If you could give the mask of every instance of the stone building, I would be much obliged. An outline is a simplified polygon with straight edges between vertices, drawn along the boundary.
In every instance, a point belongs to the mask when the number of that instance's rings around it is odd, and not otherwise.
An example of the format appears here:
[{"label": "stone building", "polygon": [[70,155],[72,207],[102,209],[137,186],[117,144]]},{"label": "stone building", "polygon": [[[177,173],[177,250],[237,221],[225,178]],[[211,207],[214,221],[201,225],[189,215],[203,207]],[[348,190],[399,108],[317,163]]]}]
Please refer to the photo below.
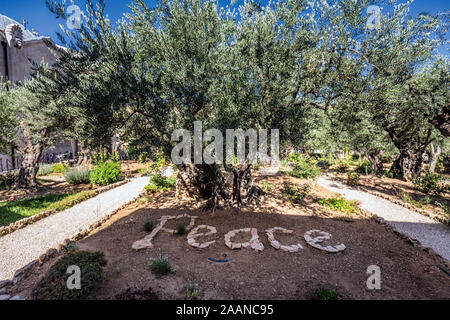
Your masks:
[{"label": "stone building", "polygon": [[[27,29],[27,27],[6,16],[0,14],[0,78],[7,79],[12,83],[21,82],[25,79],[30,78],[32,73],[33,62],[38,64],[44,61],[51,66],[56,60],[54,48],[58,46],[48,37],[39,36],[36,32]],[[67,141],[63,141],[55,144],[52,148],[44,151],[43,160],[52,158],[54,154],[60,154],[75,155],[76,151],[76,143]],[[4,155],[0,154],[0,172],[16,168],[21,160],[18,154],[14,161],[9,155]]]}]

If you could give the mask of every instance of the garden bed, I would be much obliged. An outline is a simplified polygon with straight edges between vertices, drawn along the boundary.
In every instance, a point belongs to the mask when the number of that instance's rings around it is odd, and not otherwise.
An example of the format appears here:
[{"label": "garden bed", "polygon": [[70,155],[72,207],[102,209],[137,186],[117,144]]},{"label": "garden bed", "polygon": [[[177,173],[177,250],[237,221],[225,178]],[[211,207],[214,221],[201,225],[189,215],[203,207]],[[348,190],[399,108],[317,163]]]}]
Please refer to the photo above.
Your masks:
[{"label": "garden bed", "polygon": [[51,215],[70,208],[97,195],[127,183],[130,180],[124,180],[117,183],[102,187],[97,188],[93,190],[87,190],[72,194],[48,194],[44,196],[24,199],[12,202],[0,204],[0,236],[3,236],[36,222]]},{"label": "garden bed", "polygon": [[[236,209],[218,210],[215,214],[199,212],[200,203],[175,199],[174,192],[162,194],[130,204],[84,238],[76,243],[78,250],[103,251],[108,262],[105,268],[107,281],[93,298],[98,299],[113,299],[127,292],[143,292],[150,289],[158,299],[185,299],[196,287],[195,296],[201,299],[315,299],[318,287],[325,288],[337,293],[343,299],[450,299],[448,275],[442,270],[450,270],[449,262],[427,252],[405,241],[382,225],[359,214],[352,216],[351,222],[333,219],[341,214],[325,208],[318,203],[319,198],[334,198],[335,194],[317,185],[312,181],[283,176],[274,176],[258,182],[270,189],[258,208],[248,207],[240,211]],[[153,240],[154,248],[140,251],[131,250],[132,244],[150,233],[144,230],[144,224],[166,215],[177,216],[183,214],[199,217],[195,224],[214,226],[218,232],[212,236],[196,239],[202,242],[216,240],[214,244],[205,249],[196,249],[189,245],[185,235],[169,235],[161,231]],[[229,231],[244,228],[257,228],[264,250],[259,252],[249,249],[231,250],[225,244],[224,237]],[[338,253],[327,253],[307,245],[304,238],[305,232],[316,229],[328,232],[332,235],[332,244],[343,243],[346,247],[345,251]],[[47,262],[37,265],[29,277],[12,289],[13,293],[30,299],[31,290],[58,258],[54,258]],[[282,227],[294,231],[293,235],[276,233],[277,240],[289,245],[299,243],[304,247],[298,253],[291,253],[273,249],[264,231],[276,227]],[[294,204],[287,201],[281,191],[285,182],[300,190],[304,184],[312,184],[312,189],[301,204]],[[382,290],[371,291],[366,288],[367,269],[371,264],[381,267]],[[150,269],[151,260],[165,255],[174,272],[164,275],[155,275]],[[169,221],[164,228],[175,229],[179,221]],[[227,263],[212,263],[211,261],[227,260]],[[241,234],[243,241],[248,239]]]},{"label": "garden bed", "polygon": [[[397,179],[393,179],[385,177],[378,177],[371,175],[361,175],[357,185],[353,187],[380,197],[390,201],[394,203],[402,205],[417,212],[443,223],[450,224],[450,213],[448,213],[450,205],[450,194],[446,193],[440,196],[436,196],[428,195],[416,189],[412,183]],[[343,183],[347,183],[347,174],[342,174],[334,173],[332,177],[337,180]],[[446,206],[447,213],[445,210]]]}]

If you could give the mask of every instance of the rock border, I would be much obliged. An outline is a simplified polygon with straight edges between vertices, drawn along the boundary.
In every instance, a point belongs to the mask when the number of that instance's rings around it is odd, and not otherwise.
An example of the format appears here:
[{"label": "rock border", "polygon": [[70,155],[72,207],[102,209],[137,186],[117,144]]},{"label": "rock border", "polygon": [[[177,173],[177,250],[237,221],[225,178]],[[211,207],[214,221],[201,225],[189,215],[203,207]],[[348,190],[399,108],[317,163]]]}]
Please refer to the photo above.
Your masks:
[{"label": "rock border", "polygon": [[[13,232],[26,227],[27,226],[37,222],[47,217],[57,213],[61,212],[63,211],[52,210],[50,211],[46,211],[42,212],[30,217],[19,220],[7,226],[0,227],[0,237],[7,235]],[[74,205],[74,206],[80,203],[88,200],[100,194],[121,186],[125,184],[130,182],[131,180],[127,179],[95,190],[93,190],[93,195],[87,199],[84,200]]]}]

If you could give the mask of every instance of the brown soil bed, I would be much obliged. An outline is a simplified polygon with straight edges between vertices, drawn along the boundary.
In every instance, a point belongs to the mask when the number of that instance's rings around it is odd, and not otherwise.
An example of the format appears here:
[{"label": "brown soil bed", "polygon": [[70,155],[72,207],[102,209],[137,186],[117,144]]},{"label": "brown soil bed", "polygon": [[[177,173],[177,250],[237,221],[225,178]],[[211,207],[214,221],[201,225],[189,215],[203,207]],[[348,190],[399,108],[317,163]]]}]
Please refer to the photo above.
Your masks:
[{"label": "brown soil bed", "polygon": [[[449,262],[435,255],[430,254],[404,241],[384,226],[362,216],[355,216],[353,222],[345,222],[332,219],[336,213],[325,210],[314,202],[317,197],[331,197],[336,195],[308,181],[282,176],[267,178],[274,187],[273,194],[267,195],[258,208],[218,210],[215,214],[198,212],[198,204],[176,200],[173,193],[162,195],[147,203],[134,203],[122,210],[101,227],[76,244],[79,250],[104,251],[108,263],[106,267],[107,281],[94,298],[101,299],[129,298],[134,299],[184,299],[189,283],[196,283],[202,292],[202,299],[314,299],[316,289],[321,285],[338,292],[343,299],[450,299],[450,277],[440,269],[450,270]],[[153,241],[155,248],[136,252],[131,249],[131,244],[149,234],[142,229],[146,221],[155,221],[163,215],[177,215],[185,213],[198,216],[197,225],[207,224],[217,228],[217,235],[198,240],[217,240],[211,247],[201,250],[189,246],[185,236],[170,236],[160,232]],[[266,248],[261,252],[245,249],[232,251],[224,244],[224,235],[233,229],[258,228],[260,239]],[[314,229],[330,232],[333,238],[324,245],[344,243],[347,248],[343,253],[330,254],[308,246],[303,239],[303,233]],[[279,190],[283,185],[284,180],[300,186],[306,182],[315,186],[303,205],[293,206],[283,199]],[[276,233],[275,237],[287,245],[300,243],[305,248],[297,253],[288,253],[276,250],[270,246],[264,231],[273,227],[282,227],[296,231],[290,237]],[[14,289],[14,293],[29,299],[32,288],[56,260],[55,258],[35,269],[30,277]],[[156,276],[149,269],[150,259],[159,257],[166,254],[175,272],[164,276]],[[372,291],[366,289],[367,269],[371,264],[381,267],[382,290]],[[231,263],[221,264],[209,263],[208,258],[223,259],[225,257],[234,259]]]}]

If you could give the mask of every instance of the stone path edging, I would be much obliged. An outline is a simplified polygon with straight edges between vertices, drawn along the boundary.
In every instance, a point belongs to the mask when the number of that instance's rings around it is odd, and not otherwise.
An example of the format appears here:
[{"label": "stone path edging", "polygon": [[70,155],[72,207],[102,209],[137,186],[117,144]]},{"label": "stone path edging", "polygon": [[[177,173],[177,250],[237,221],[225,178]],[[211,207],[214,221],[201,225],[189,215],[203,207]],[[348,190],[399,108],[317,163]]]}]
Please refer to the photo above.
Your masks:
[{"label": "stone path edging", "polygon": [[[15,231],[23,228],[34,223],[54,214],[61,212],[56,210],[46,211],[42,212],[30,217],[19,220],[7,226],[0,227],[0,237],[7,235]],[[121,181],[117,183],[113,184],[94,190],[92,196],[82,201],[86,201],[100,194],[113,189],[121,186],[131,181],[132,180],[126,179],[128,180]],[[74,204],[77,205],[78,203]]]}]

